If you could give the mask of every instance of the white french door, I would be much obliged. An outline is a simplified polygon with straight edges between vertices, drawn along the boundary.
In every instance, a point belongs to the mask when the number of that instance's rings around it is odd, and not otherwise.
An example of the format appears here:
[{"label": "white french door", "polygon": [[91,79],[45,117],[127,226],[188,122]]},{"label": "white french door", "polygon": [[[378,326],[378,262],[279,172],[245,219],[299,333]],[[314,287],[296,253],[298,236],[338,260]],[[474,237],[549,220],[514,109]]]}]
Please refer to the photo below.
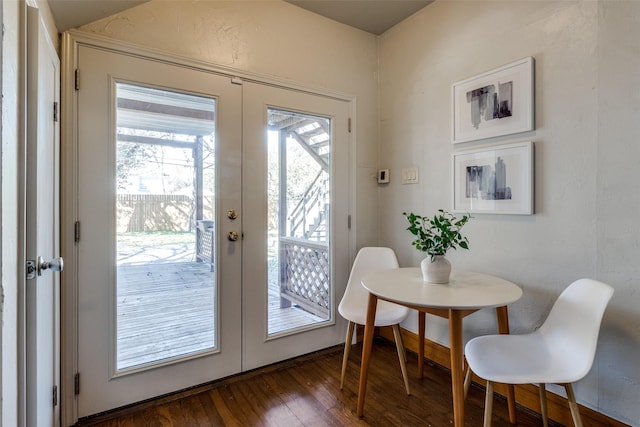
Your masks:
[{"label": "white french door", "polygon": [[335,327],[337,302],[344,292],[349,267],[348,190],[348,103],[342,100],[255,83],[245,83],[243,89],[244,190],[243,194],[245,243],[243,261],[243,368],[250,369],[334,345],[343,340],[344,327]]},{"label": "white french door", "polygon": [[75,200],[77,222],[73,263],[77,278],[77,371],[79,375],[76,415],[81,418],[336,344],[343,340],[344,323],[336,319],[336,302],[343,293],[348,273],[348,101],[249,82],[186,66],[79,44],[75,53],[80,85],[75,93],[77,133],[74,151],[77,162]]},{"label": "white french door", "polygon": [[220,213],[241,209],[240,140],[241,113],[240,88],[225,77],[80,45],[77,64],[82,77],[77,96],[77,155],[78,161],[77,198],[79,230],[77,246],[78,296],[78,368],[80,389],[77,398],[77,414],[83,417],[240,372],[240,242],[218,242],[211,238],[241,228],[241,215],[233,221]]}]

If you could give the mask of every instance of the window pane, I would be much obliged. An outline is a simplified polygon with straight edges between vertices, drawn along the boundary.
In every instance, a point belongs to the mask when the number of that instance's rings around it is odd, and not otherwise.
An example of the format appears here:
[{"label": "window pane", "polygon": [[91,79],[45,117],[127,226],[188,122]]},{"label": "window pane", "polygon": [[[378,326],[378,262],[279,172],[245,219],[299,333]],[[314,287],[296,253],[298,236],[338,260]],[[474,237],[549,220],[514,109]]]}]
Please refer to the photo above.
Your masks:
[{"label": "window pane", "polygon": [[117,108],[116,174],[117,260],[116,366],[119,371],[212,352],[217,347],[214,225],[215,209],[215,99],[123,83],[119,83],[116,88]]},{"label": "window pane", "polygon": [[331,278],[329,261],[330,175],[331,121],[327,118],[276,109],[269,109],[268,156],[268,282],[269,288],[268,335],[280,334],[300,328],[306,328],[329,320],[331,309]]}]

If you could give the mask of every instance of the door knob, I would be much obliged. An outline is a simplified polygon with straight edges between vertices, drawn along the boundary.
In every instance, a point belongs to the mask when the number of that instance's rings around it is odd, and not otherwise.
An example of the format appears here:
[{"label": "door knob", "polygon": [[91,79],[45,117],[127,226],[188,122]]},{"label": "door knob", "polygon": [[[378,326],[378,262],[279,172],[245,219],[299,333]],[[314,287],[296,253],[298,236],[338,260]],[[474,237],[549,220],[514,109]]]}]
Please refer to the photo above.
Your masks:
[{"label": "door knob", "polygon": [[63,270],[64,266],[64,262],[62,257],[53,258],[53,259],[47,262],[40,256],[39,256],[37,260],[37,272],[38,276],[42,276],[42,271],[48,269],[59,272]]},{"label": "door knob", "polygon": [[239,239],[239,235],[237,231],[230,231],[228,234],[228,240],[231,241],[235,242],[236,241]]},{"label": "door knob", "polygon": [[232,209],[227,212],[227,214],[228,218],[232,220],[238,219],[237,218],[237,213],[235,209]]}]

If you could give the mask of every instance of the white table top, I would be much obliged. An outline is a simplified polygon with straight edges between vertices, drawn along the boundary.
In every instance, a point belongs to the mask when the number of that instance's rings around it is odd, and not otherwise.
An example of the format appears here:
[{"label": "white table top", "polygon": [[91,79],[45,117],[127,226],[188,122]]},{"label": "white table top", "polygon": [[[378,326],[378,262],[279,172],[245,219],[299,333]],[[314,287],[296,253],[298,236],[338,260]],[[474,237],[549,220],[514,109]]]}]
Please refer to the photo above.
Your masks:
[{"label": "white table top", "polygon": [[420,268],[400,268],[373,273],[363,277],[362,284],[371,293],[381,298],[399,303],[429,308],[442,308],[463,310],[470,309],[490,308],[504,306],[517,300],[522,296],[522,290],[516,284],[498,277],[480,273],[452,270],[449,284],[434,284],[423,281]]}]

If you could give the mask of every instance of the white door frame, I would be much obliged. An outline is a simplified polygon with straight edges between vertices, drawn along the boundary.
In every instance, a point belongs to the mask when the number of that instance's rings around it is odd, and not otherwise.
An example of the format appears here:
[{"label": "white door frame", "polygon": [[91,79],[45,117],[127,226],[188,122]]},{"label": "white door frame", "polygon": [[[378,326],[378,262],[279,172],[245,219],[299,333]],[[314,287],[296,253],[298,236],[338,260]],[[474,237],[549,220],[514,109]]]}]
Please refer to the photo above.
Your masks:
[{"label": "white door frame", "polygon": [[26,43],[26,3],[21,0],[1,3],[3,28],[2,53],[2,109],[2,143],[7,149],[0,153],[2,164],[2,196],[1,211],[2,263],[1,261],[3,295],[2,318],[3,326],[1,334],[2,366],[1,372],[2,388],[2,403],[0,424],[22,426],[26,418],[25,331],[25,271],[24,267],[25,255],[25,207],[26,141],[26,83],[27,77],[26,54],[24,47]]},{"label": "white door frame", "polygon": [[[62,336],[61,399],[62,425],[73,425],[77,420],[77,408],[74,390],[76,385],[74,379],[78,364],[77,340],[78,330],[76,313],[77,301],[77,254],[75,246],[75,221],[78,211],[77,200],[74,200],[78,189],[76,172],[77,164],[73,148],[77,143],[77,133],[75,87],[78,49],[80,45],[87,45],[136,55],[165,62],[187,66],[231,77],[239,77],[246,81],[251,81],[315,94],[350,102],[351,107],[350,116],[355,118],[355,97],[351,95],[327,90],[294,84],[269,77],[215,65],[181,56],[146,48],[96,35],[75,30],[63,33],[62,42],[62,69],[61,94],[62,98],[61,155],[62,168],[61,181],[61,235],[62,255],[65,260],[65,269],[62,278],[62,311],[61,322]],[[349,192],[353,192],[355,179],[354,136],[353,132],[349,141]],[[349,259],[353,259],[355,247],[355,234],[353,227],[349,237]],[[349,215],[355,215],[355,197],[350,197]]]}]

